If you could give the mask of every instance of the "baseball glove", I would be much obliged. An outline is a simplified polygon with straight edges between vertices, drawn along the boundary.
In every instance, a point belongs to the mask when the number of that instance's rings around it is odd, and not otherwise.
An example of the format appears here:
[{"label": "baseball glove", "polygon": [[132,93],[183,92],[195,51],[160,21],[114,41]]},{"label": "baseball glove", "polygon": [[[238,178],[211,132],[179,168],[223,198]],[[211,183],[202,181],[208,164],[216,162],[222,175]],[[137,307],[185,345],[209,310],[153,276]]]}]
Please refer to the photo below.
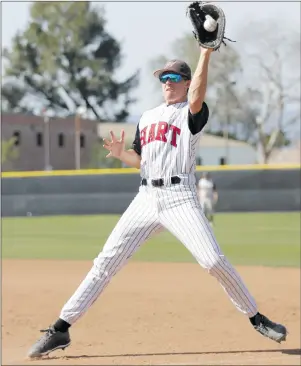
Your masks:
[{"label": "baseball glove", "polygon": [[[202,2],[195,1],[188,6],[187,11],[187,15],[192,23],[194,36],[200,45],[205,48],[210,48],[214,50],[218,50],[222,43],[226,46],[224,39],[234,42],[224,36],[225,32],[226,19],[223,10],[214,4]],[[207,28],[208,30],[204,29]]]}]

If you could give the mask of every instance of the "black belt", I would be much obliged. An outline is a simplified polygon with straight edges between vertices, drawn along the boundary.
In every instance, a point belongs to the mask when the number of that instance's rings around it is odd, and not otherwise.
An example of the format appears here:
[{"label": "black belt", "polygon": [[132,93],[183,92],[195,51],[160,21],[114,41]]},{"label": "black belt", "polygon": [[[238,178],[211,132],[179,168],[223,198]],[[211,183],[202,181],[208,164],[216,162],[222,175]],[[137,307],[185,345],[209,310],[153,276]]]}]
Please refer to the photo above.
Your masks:
[{"label": "black belt", "polygon": [[[164,185],[164,180],[162,177],[161,179],[151,180],[151,185],[155,187],[159,187]],[[172,176],[171,179],[171,183],[174,184],[179,184],[181,182],[181,178],[177,176]],[[143,178],[141,182],[141,185],[147,185],[147,179]]]}]

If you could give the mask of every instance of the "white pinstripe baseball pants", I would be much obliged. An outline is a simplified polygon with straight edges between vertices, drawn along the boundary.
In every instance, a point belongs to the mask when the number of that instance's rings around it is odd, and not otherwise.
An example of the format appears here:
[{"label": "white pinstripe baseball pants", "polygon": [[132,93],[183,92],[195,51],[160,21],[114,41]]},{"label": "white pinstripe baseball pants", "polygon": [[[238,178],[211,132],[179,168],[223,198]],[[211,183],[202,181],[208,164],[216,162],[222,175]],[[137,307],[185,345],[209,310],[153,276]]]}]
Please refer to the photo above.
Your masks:
[{"label": "white pinstripe baseball pants", "polygon": [[200,265],[216,278],[238,310],[250,317],[254,316],[257,312],[257,305],[238,274],[223,254],[213,235],[212,230],[203,213],[197,195],[195,185],[182,184],[160,187],[142,186],[131,204],[122,216],[109,237],[98,257],[94,259],[94,264],[86,277],[61,311],[60,318],[71,324],[75,323],[97,299],[111,279],[127,262],[139,247],[154,234],[165,228],[178,238],[192,254]]}]

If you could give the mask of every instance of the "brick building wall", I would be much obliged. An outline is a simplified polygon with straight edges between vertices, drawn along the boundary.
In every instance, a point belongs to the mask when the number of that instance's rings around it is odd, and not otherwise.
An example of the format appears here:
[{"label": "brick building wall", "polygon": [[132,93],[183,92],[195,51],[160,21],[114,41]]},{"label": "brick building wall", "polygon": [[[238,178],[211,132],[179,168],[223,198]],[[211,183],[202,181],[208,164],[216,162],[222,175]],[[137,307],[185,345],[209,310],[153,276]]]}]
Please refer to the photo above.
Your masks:
[{"label": "brick building wall", "polygon": [[[2,167],[2,171],[20,171],[45,170],[46,139],[47,134],[43,117],[21,114],[12,114],[6,113],[1,115],[1,140],[8,140],[15,135],[18,139],[16,147],[18,150],[18,159],[3,163]],[[75,169],[75,121],[74,117],[69,117],[65,119],[59,118],[49,118],[49,157],[50,165],[54,170]],[[98,142],[97,131],[97,122],[89,120],[80,120],[81,141],[80,156],[81,164],[81,168],[88,168],[91,161],[93,146]]]}]

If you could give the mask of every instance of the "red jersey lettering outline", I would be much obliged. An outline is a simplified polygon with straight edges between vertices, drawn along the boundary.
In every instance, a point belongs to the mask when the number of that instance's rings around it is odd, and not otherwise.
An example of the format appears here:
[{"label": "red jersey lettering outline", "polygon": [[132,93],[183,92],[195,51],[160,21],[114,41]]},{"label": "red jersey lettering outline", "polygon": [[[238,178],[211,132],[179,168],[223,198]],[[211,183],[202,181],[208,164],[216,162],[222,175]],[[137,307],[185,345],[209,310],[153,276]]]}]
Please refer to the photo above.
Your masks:
[{"label": "red jersey lettering outline", "polygon": [[156,123],[152,123],[154,124],[151,124],[150,129],[148,135],[148,143],[149,143],[155,140],[155,133]]},{"label": "red jersey lettering outline", "polygon": [[154,141],[161,141],[165,143],[167,143],[167,139],[166,135],[170,130],[171,132],[171,139],[170,143],[173,147],[177,147],[177,137],[181,135],[181,130],[179,127],[172,125],[169,126],[167,122],[161,121],[160,122],[151,124],[151,125],[144,127],[140,132],[140,137],[141,147],[142,147]]},{"label": "red jersey lettering outline", "polygon": [[170,129],[172,130],[172,134],[171,145],[175,147],[177,147],[177,135],[180,135],[181,131],[181,129],[173,125],[170,125]]},{"label": "red jersey lettering outline", "polygon": [[158,125],[157,131],[156,140],[160,141],[167,142],[166,136],[165,136],[168,131],[168,124],[165,122],[159,122]]}]

